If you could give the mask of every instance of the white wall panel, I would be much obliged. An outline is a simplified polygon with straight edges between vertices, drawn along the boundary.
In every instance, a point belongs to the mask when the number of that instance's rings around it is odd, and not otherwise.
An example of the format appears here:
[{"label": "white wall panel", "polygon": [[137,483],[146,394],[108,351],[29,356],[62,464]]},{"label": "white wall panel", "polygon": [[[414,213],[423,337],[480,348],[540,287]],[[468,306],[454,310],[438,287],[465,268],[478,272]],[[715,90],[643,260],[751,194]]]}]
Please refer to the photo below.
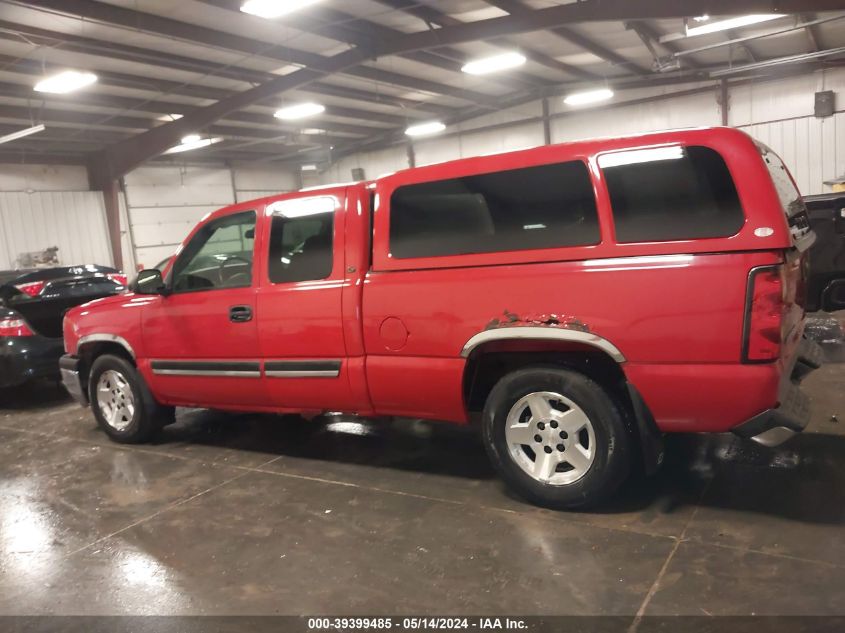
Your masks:
[{"label": "white wall panel", "polygon": [[239,168],[233,169],[190,166],[150,166],[141,168],[125,176],[125,183],[136,262],[145,267],[153,266],[173,252],[198,222],[208,213],[238,201],[249,200],[296,189],[298,185],[297,177],[287,168],[273,167]]},{"label": "white wall panel", "polygon": [[[814,91],[831,90],[836,92],[840,108],[845,109],[845,69],[829,69],[772,82],[760,82],[732,87],[730,91],[729,124],[740,128],[770,146],[782,156],[798,182],[802,192],[808,195],[830,191],[822,182],[845,174],[845,110],[823,120],[813,116]],[[721,125],[721,115],[716,86],[698,94],[672,98],[672,92],[702,87],[702,84],[632,90],[617,93],[616,102],[666,94],[666,99],[641,104],[621,105],[607,109],[573,109],[565,106],[560,98],[550,99],[552,142],[627,135],[667,129]],[[542,143],[542,123],[518,123],[522,119],[539,116],[541,103],[534,102],[500,113],[492,113],[457,126],[459,134],[415,140],[414,145],[418,165],[437,163],[463,157],[534,146]],[[369,178],[397,168],[384,169],[383,155],[392,155],[394,165],[404,166],[405,147],[398,146],[391,149],[348,157],[323,174],[323,181],[336,180],[337,172],[348,173],[349,164],[364,167]],[[513,123],[485,131],[472,132],[473,127]]]},{"label": "white wall panel", "polygon": [[232,174],[229,169],[180,166],[143,167],[128,174],[124,179],[137,264],[149,268],[174,251],[200,219],[210,212],[233,203],[234,197]]},{"label": "white wall panel", "polygon": [[0,192],[0,219],[3,240],[0,244],[0,268],[14,267],[19,254],[23,252],[39,251],[54,246],[59,248],[58,256],[61,263],[68,265],[89,263],[111,265],[112,260],[109,242],[102,194],[98,192],[63,191],[59,192]]},{"label": "white wall panel", "polygon": [[85,191],[89,190],[86,168],[79,166],[64,166],[4,164],[0,166],[0,191],[4,192],[27,191]]}]

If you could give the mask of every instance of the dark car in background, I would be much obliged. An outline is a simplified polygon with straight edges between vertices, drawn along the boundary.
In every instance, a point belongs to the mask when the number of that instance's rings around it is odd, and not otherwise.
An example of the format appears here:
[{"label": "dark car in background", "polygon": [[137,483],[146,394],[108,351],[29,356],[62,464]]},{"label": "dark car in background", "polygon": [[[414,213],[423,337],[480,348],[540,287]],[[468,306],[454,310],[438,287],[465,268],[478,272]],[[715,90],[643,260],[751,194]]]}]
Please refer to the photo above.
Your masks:
[{"label": "dark car in background", "polygon": [[806,309],[809,313],[821,310],[829,312],[845,309],[845,192],[817,195],[804,197],[810,225],[818,238],[810,251]]},{"label": "dark car in background", "polygon": [[65,312],[73,307],[101,297],[119,294],[127,289],[127,277],[115,268],[95,265],[75,266],[25,270],[0,271],[0,387],[12,387],[38,377],[59,379],[58,361],[63,353],[62,323]]}]

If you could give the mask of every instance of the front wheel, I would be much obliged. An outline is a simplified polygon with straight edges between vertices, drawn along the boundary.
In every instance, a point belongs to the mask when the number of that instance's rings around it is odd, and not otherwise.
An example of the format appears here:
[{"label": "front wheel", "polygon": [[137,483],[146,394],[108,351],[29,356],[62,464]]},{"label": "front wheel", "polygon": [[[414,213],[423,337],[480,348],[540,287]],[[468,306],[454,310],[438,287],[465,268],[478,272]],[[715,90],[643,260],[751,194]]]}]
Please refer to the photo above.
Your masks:
[{"label": "front wheel", "polygon": [[593,380],[575,371],[549,367],[533,367],[515,371],[502,378],[492,390],[485,405],[482,431],[487,452],[500,475],[515,491],[536,504],[557,509],[572,509],[594,505],[614,492],[627,476],[630,468],[631,440],[622,415],[610,394]]},{"label": "front wheel", "polygon": [[162,406],[156,403],[136,368],[126,360],[120,357],[106,354],[98,357],[93,363],[89,376],[89,393],[92,410],[100,428],[113,440],[123,443],[140,443],[149,440],[172,416],[172,408]]}]

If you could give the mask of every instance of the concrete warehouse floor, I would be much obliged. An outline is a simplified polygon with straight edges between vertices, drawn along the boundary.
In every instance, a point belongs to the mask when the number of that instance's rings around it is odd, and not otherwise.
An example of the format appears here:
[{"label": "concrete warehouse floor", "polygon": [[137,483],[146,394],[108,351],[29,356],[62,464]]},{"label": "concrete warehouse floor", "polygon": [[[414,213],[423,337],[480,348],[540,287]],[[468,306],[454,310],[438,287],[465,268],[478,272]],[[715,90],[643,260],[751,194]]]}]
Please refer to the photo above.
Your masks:
[{"label": "concrete warehouse floor", "polygon": [[845,614],[845,364],[828,364],[804,383],[814,399],[814,419],[808,432],[775,451],[744,444],[731,437],[672,437],[668,462],[657,477],[631,481],[612,504],[595,512],[561,513],[538,509],[512,497],[494,475],[475,435],[446,425],[415,422],[380,427],[353,421],[318,424],[258,415],[226,416],[212,412],[186,411],[155,445],[129,447],[112,444],[95,427],[90,411],[73,404],[51,384],[4,393],[0,407],[0,614],[829,614]]}]

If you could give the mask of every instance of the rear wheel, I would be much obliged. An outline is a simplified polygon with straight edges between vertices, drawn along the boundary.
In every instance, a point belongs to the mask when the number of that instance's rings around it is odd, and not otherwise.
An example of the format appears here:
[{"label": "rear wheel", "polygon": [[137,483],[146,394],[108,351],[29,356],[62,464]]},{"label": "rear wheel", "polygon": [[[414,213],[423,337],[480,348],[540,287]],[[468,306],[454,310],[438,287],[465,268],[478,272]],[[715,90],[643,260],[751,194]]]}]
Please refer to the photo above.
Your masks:
[{"label": "rear wheel", "polygon": [[173,409],[156,403],[145,383],[135,367],[125,359],[111,355],[102,355],[97,358],[92,365],[89,377],[89,393],[92,410],[100,428],[113,440],[123,443],[140,443],[148,440],[162,427],[172,419]]},{"label": "rear wheel", "polygon": [[483,435],[488,454],[503,479],[520,494],[536,504],[557,509],[585,507],[597,503],[613,493],[627,476],[630,469],[631,440],[622,415],[610,394],[592,379],[574,371],[548,367],[534,367],[519,370],[507,375],[496,384],[488,397],[483,416]]}]

